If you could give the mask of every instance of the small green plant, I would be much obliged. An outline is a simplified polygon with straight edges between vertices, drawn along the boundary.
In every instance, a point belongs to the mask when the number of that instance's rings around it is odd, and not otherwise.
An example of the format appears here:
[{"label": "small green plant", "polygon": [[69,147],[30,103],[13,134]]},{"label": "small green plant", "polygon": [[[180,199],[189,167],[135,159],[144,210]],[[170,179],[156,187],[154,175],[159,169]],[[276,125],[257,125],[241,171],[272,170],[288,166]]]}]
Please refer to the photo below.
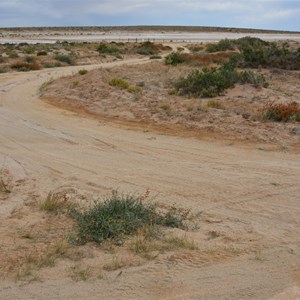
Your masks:
[{"label": "small green plant", "polygon": [[82,69],[77,72],[81,75],[84,75],[88,73],[88,71],[86,69]]},{"label": "small green plant", "polygon": [[74,88],[78,86],[80,82],[77,80],[76,80],[72,82],[72,87]]},{"label": "small green plant", "polygon": [[77,242],[83,244],[90,241],[101,243],[107,239],[118,240],[122,239],[124,236],[133,234],[145,226],[154,225],[161,225],[171,227],[184,227],[185,214],[180,210],[173,207],[165,213],[157,211],[156,205],[151,203],[144,203],[141,198],[133,195],[121,195],[115,191],[113,191],[111,196],[103,202],[96,201],[92,208],[84,212],[80,212],[73,208],[70,212],[76,223],[75,228],[77,235]]},{"label": "small green plant", "polygon": [[300,122],[300,107],[299,103],[295,102],[283,103],[268,102],[263,109],[263,118],[266,120],[271,120],[277,122],[284,122],[293,121]]}]

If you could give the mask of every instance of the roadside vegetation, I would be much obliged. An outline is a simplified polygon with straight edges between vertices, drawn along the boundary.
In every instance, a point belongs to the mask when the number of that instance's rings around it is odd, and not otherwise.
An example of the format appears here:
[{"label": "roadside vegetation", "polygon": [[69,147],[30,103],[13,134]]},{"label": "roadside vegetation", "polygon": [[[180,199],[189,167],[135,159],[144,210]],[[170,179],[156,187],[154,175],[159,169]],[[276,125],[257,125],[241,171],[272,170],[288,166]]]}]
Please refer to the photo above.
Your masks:
[{"label": "roadside vegetation", "polygon": [[71,65],[84,65],[109,61],[126,58],[126,56],[149,56],[149,58],[155,59],[159,58],[161,54],[170,51],[170,47],[150,42],[136,43],[112,42],[108,43],[68,42],[58,42],[54,44],[36,44],[32,45],[25,43],[15,44],[0,44],[0,73],[4,73],[14,71],[24,72],[46,68],[61,67]]}]

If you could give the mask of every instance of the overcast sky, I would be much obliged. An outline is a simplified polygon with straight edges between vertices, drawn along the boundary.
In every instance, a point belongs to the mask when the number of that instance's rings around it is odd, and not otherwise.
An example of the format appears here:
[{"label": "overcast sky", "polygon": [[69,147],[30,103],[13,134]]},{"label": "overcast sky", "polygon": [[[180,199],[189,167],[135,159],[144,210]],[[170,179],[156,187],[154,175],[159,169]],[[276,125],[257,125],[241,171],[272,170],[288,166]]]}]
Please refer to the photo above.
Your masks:
[{"label": "overcast sky", "polygon": [[300,0],[219,0],[159,0],[81,0],[0,0],[0,27],[45,26],[90,26],[133,25],[183,25],[206,26],[242,27],[251,28],[278,29],[300,31]]}]

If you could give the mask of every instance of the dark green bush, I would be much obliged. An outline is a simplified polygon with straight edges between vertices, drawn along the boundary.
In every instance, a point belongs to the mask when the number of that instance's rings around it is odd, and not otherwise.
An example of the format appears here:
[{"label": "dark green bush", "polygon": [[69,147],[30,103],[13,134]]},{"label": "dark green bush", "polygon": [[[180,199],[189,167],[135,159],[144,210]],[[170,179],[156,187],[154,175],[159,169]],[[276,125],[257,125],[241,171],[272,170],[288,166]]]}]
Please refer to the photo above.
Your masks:
[{"label": "dark green bush", "polygon": [[133,195],[121,195],[114,191],[112,195],[103,202],[95,202],[94,206],[89,210],[84,212],[80,212],[75,209],[70,210],[71,215],[75,220],[76,224],[75,226],[77,235],[76,240],[79,243],[83,244],[91,241],[100,243],[107,239],[111,239],[116,240],[121,239],[126,235],[134,234],[139,229],[151,225],[160,225],[172,227],[183,227],[183,223],[185,216],[181,210],[176,210],[172,209],[165,214],[158,211],[155,204],[147,203],[142,202],[141,198]]}]

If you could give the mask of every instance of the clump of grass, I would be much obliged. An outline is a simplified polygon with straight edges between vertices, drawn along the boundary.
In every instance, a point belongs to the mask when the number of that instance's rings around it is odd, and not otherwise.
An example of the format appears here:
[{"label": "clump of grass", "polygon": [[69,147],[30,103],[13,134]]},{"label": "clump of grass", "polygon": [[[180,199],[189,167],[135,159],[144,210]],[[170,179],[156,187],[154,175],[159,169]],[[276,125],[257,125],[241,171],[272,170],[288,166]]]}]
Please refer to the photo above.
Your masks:
[{"label": "clump of grass", "polygon": [[113,78],[109,81],[109,84],[110,86],[119,87],[123,89],[128,89],[130,85],[129,84],[127,81],[120,78],[115,77]]},{"label": "clump of grass", "polygon": [[72,82],[72,87],[74,88],[78,86],[80,82],[77,80],[76,80]]},{"label": "clump of grass", "polygon": [[268,102],[263,109],[263,118],[267,120],[271,120],[277,122],[284,122],[293,121],[300,122],[300,107],[299,103],[295,102],[283,103]]},{"label": "clump of grass", "polygon": [[69,203],[67,198],[66,195],[62,195],[58,193],[49,192],[45,200],[41,202],[39,206],[40,210],[50,213],[52,213],[56,214],[60,212],[64,212],[73,206]]},{"label": "clump of grass", "polygon": [[206,104],[207,106],[208,107],[218,109],[222,109],[224,108],[222,104],[218,101],[214,100],[209,100],[209,102],[208,100]]},{"label": "clump of grass", "polygon": [[3,179],[4,178],[0,178],[0,190],[3,192],[8,194],[11,193],[11,189],[8,184],[5,183]]},{"label": "clump of grass", "polygon": [[127,90],[129,93],[138,94],[142,92],[142,91],[141,87],[137,86],[129,86],[127,89]]},{"label": "clump of grass", "polygon": [[82,69],[78,71],[78,74],[83,75],[87,74],[88,72],[88,70],[84,69]]},{"label": "clump of grass", "polygon": [[154,225],[159,225],[171,227],[184,227],[185,216],[181,210],[173,208],[164,213],[158,211],[156,205],[151,203],[144,203],[139,197],[132,195],[121,195],[115,191],[113,191],[110,197],[106,198],[104,202],[97,201],[88,211],[80,212],[74,208],[70,212],[75,221],[75,227],[78,243],[83,244],[90,241],[101,243],[107,239],[116,240],[121,240],[124,236],[133,234],[145,226]]},{"label": "clump of grass", "polygon": [[61,62],[66,63],[70,65],[74,65],[75,63],[72,57],[68,55],[64,54],[57,54],[55,57],[55,59]]},{"label": "clump of grass", "polygon": [[133,86],[129,84],[129,82],[120,78],[114,77],[109,81],[109,85],[111,86],[118,87],[122,89],[126,89],[129,93],[133,93],[138,94],[136,93],[141,93],[142,91],[141,87],[137,86]]}]

